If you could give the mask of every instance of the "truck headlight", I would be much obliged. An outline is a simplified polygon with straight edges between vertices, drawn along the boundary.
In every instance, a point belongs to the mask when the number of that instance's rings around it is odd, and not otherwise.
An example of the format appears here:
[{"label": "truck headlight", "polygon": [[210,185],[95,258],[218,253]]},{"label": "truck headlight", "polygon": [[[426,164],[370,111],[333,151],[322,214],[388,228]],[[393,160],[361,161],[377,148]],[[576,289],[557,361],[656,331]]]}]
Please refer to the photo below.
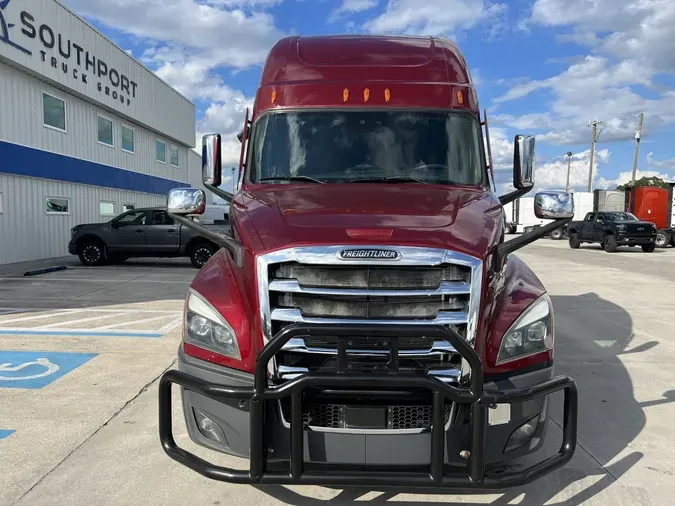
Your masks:
[{"label": "truck headlight", "polygon": [[188,297],[185,320],[185,341],[218,354],[237,359],[241,359],[236,336],[234,330],[216,309],[202,296],[195,291],[190,289]]},{"label": "truck headlight", "polygon": [[548,294],[544,294],[526,309],[503,336],[497,359],[497,365],[552,349],[554,341],[554,335],[551,300]]}]

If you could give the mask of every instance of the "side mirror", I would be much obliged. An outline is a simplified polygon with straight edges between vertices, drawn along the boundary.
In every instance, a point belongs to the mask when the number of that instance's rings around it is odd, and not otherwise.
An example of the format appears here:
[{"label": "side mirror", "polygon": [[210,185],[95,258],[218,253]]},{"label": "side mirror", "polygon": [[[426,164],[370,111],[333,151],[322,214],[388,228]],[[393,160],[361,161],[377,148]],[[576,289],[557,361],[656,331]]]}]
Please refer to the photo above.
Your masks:
[{"label": "side mirror", "polygon": [[540,219],[565,219],[574,217],[574,198],[572,193],[566,192],[552,192],[541,192],[536,194],[534,200],[534,209],[536,217]]},{"label": "side mirror", "polygon": [[203,136],[202,141],[202,178],[204,185],[217,187],[221,185],[222,179],[221,143],[221,138],[220,134],[208,134]]},{"label": "side mirror", "polygon": [[183,188],[171,189],[168,195],[167,202],[167,211],[171,214],[180,215],[203,214],[205,210],[206,200],[205,192],[201,189]]},{"label": "side mirror", "polygon": [[532,187],[534,183],[535,149],[535,136],[530,136],[516,135],[514,142],[514,162],[513,185],[516,189],[522,189]]}]

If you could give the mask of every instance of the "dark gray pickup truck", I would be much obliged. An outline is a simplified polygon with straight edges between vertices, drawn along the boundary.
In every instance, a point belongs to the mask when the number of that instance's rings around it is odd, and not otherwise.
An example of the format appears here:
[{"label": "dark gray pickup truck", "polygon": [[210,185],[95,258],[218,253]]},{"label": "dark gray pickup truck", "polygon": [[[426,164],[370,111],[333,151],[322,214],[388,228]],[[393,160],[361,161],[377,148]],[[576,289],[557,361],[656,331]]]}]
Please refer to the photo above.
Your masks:
[{"label": "dark gray pickup truck", "polygon": [[[168,214],[165,208],[142,208],[126,212],[105,223],[87,224],[77,225],[71,229],[71,237],[68,248],[70,254],[78,255],[82,264],[88,266],[101,265],[105,263],[122,262],[131,257],[189,257],[196,268],[200,268],[220,248],[207,238],[176,222]],[[218,232],[228,234],[227,227],[212,225]]]},{"label": "dark gray pickup truck", "polygon": [[653,252],[655,249],[657,230],[653,223],[641,221],[631,213],[625,212],[591,212],[586,214],[584,221],[571,221],[567,226],[570,248],[577,249],[583,243],[599,243],[606,252],[615,252],[618,246],[641,246],[644,252]]}]

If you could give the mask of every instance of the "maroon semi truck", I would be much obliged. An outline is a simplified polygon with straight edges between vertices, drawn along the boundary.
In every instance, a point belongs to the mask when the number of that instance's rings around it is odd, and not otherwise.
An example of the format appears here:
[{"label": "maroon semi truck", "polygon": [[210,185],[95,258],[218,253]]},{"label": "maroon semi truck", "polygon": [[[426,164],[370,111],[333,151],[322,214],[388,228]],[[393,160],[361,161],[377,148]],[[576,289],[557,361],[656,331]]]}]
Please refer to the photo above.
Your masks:
[{"label": "maroon semi truck", "polygon": [[[570,377],[554,376],[554,322],[552,302],[537,276],[512,252],[572,220],[574,204],[571,194],[558,192],[536,194],[535,214],[554,222],[504,243],[503,205],[530,191],[534,183],[534,137],[516,136],[514,143],[514,191],[496,197],[487,129],[464,57],[455,44],[442,38],[361,36],[287,37],[275,43],[266,61],[250,119],[248,111],[241,134],[241,168],[235,195],[222,190],[221,139],[219,133],[203,136],[203,175],[206,188],[231,203],[229,235],[214,233],[190,219],[204,211],[205,191],[181,187],[170,192],[167,205],[174,219],[197,230],[222,246],[195,276],[185,300],[183,338],[178,350],[178,368],[162,375],[159,391],[159,428],[162,447],[171,458],[209,478],[233,483],[470,488],[503,488],[527,483],[567,463],[576,449],[577,387]],[[248,470],[219,467],[175,445],[171,416],[172,384],[179,385],[187,430],[192,441],[211,450],[249,459]],[[559,451],[526,468],[504,467],[542,447],[550,414],[550,394],[564,390],[563,440]]]}]

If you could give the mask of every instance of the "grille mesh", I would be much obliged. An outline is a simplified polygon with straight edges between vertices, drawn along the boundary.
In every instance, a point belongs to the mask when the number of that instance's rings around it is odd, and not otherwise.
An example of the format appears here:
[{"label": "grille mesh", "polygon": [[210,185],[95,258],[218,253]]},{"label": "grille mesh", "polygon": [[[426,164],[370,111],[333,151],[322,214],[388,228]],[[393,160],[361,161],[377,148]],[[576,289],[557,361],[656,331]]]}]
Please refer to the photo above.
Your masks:
[{"label": "grille mesh", "polygon": [[[430,429],[432,422],[432,405],[390,405],[387,410],[387,426],[389,430],[412,429]],[[340,428],[340,409],[344,405],[336,404],[314,404],[304,407],[303,418],[303,425],[324,428]],[[283,416],[286,421],[290,423],[290,403],[287,399],[281,402]],[[447,424],[450,419],[451,411],[451,404],[445,404],[444,423]]]}]

